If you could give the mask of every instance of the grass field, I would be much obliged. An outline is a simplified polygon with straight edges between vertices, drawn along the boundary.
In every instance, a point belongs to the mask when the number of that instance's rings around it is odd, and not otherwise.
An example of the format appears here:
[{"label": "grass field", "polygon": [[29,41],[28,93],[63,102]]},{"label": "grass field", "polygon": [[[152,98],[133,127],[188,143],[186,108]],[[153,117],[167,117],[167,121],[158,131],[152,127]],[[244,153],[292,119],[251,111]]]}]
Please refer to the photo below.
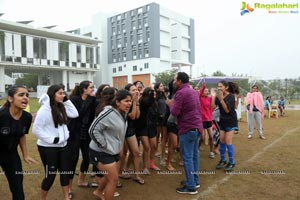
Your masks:
[{"label": "grass field", "polygon": [[[164,200],[172,200],[176,199],[185,200],[207,199],[220,200],[256,200],[266,199],[279,200],[283,199],[292,200],[300,199],[300,153],[300,111],[287,111],[286,116],[278,119],[272,118],[263,120],[264,133],[268,140],[259,140],[257,132],[252,139],[247,139],[247,124],[244,112],[243,115],[243,120],[239,123],[240,133],[234,136],[235,157],[237,164],[232,174],[227,174],[221,170],[216,171],[215,166],[220,158],[211,159],[208,157],[209,151],[209,147],[204,145],[200,153],[200,172],[201,186],[197,195],[183,195],[177,194],[175,189],[179,186],[179,182],[184,179],[184,171],[176,162],[173,166],[177,169],[176,174],[169,174],[162,166],[160,175],[153,171],[151,176],[141,176],[145,179],[146,184],[142,186],[130,180],[121,180],[124,187],[118,190],[122,195],[115,199],[126,200],[151,200],[155,199]],[[43,169],[37,149],[36,143],[36,139],[31,133],[27,137],[28,148],[30,155],[40,162],[36,165],[30,165],[23,163],[23,168],[25,172],[36,172],[24,175],[24,187],[26,199],[33,200],[39,199],[40,186],[43,175]],[[92,194],[93,188],[82,188],[76,187],[77,176],[74,182],[74,199],[82,200],[89,199],[96,199]],[[55,200],[63,199],[58,177],[57,179],[49,192],[48,199]],[[0,189],[1,199],[10,199],[11,196],[5,176],[0,173]],[[33,105],[30,111],[35,112],[36,107]],[[178,152],[174,155],[178,158]],[[31,105],[35,101],[31,100]],[[88,180],[93,181],[90,177]]]}]

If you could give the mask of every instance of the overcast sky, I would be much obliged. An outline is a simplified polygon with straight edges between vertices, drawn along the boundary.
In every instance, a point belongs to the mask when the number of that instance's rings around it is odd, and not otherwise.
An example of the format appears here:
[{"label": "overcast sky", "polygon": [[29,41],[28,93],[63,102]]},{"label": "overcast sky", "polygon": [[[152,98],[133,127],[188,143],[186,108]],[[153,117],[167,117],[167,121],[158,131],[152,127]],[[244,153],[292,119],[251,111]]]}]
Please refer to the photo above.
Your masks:
[{"label": "overcast sky", "polygon": [[256,9],[252,12],[241,16],[240,11],[242,4],[242,0],[232,0],[228,1],[220,0],[159,0],[155,1],[139,0],[86,0],[82,1],[68,0],[0,0],[0,13],[6,13],[0,19],[13,21],[34,20],[33,26],[39,27],[53,25],[59,25],[54,29],[65,31],[84,26],[89,25],[91,20],[92,15],[98,12],[122,12],[154,2],[195,20],[195,31],[196,49],[195,53],[196,61],[193,72],[194,76],[203,73],[210,75],[215,71],[219,70],[228,75],[234,73],[247,75],[266,79],[281,78],[296,78],[300,77],[300,0],[253,0],[245,1],[253,7],[255,3],[299,3],[298,14],[269,14],[266,10],[260,9]]}]

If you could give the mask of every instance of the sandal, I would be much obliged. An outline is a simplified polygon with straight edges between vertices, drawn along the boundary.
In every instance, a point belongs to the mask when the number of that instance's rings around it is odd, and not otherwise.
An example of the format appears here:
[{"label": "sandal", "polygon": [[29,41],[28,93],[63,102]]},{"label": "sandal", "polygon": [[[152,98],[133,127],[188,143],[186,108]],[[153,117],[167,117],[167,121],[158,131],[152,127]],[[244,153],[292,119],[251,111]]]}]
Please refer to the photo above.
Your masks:
[{"label": "sandal", "polygon": [[169,165],[166,166],[166,168],[168,171],[172,171],[176,170],[173,166],[169,164]]},{"label": "sandal", "polygon": [[97,183],[93,183],[88,182],[84,183],[78,184],[78,187],[86,187],[90,188],[94,187],[98,187],[98,184]]},{"label": "sandal", "polygon": [[[115,191],[114,193],[114,197],[119,197],[121,194],[119,192]],[[104,193],[103,191],[102,195],[106,194]],[[102,198],[100,199],[102,200]]]},{"label": "sandal", "polygon": [[70,192],[68,192],[68,198],[71,199],[73,198],[73,194],[70,190]]},{"label": "sandal", "polygon": [[119,178],[124,179],[130,179],[131,178],[130,174],[121,174],[123,175],[119,175]]},{"label": "sandal", "polygon": [[122,186],[121,182],[118,182],[116,187],[118,188],[122,188]]},{"label": "sandal", "polygon": [[150,166],[150,169],[157,171],[160,171],[160,168],[155,165],[154,166]]},{"label": "sandal", "polygon": [[131,179],[141,185],[144,185],[145,183],[144,179],[139,178],[137,179]]},{"label": "sandal", "polygon": [[148,175],[152,174],[151,173],[146,167],[143,171],[143,174]]},{"label": "sandal", "polygon": [[121,195],[120,193],[116,191],[115,193],[114,191],[114,197],[117,197]]}]

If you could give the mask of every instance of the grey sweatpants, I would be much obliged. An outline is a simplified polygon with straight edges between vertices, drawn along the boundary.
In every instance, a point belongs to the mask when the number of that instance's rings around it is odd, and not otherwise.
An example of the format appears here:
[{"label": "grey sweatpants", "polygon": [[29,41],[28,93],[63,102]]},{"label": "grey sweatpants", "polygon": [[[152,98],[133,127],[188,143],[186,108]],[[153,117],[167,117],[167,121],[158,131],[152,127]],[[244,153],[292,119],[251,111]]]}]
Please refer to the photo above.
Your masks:
[{"label": "grey sweatpants", "polygon": [[258,132],[258,134],[262,136],[263,135],[262,128],[262,119],[261,112],[257,111],[255,113],[255,111],[251,113],[248,110],[247,114],[248,126],[249,135],[253,135],[254,129],[254,120],[256,124],[256,128]]}]

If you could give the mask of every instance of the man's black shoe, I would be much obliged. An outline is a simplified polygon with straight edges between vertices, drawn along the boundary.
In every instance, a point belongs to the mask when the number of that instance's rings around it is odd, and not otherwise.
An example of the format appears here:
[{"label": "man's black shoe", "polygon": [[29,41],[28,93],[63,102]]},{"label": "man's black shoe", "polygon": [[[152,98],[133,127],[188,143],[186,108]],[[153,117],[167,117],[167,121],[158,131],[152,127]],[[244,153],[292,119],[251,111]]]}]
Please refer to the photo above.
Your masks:
[{"label": "man's black shoe", "polygon": [[181,194],[196,194],[199,192],[195,189],[189,189],[184,186],[185,187],[180,188],[177,188],[176,191]]},{"label": "man's black shoe", "polygon": [[225,168],[227,163],[226,159],[225,161],[220,160],[218,164],[216,165],[216,169],[218,169]]},{"label": "man's black shoe", "polygon": [[234,164],[228,163],[224,169],[226,171],[231,171],[235,166],[235,162]]}]

